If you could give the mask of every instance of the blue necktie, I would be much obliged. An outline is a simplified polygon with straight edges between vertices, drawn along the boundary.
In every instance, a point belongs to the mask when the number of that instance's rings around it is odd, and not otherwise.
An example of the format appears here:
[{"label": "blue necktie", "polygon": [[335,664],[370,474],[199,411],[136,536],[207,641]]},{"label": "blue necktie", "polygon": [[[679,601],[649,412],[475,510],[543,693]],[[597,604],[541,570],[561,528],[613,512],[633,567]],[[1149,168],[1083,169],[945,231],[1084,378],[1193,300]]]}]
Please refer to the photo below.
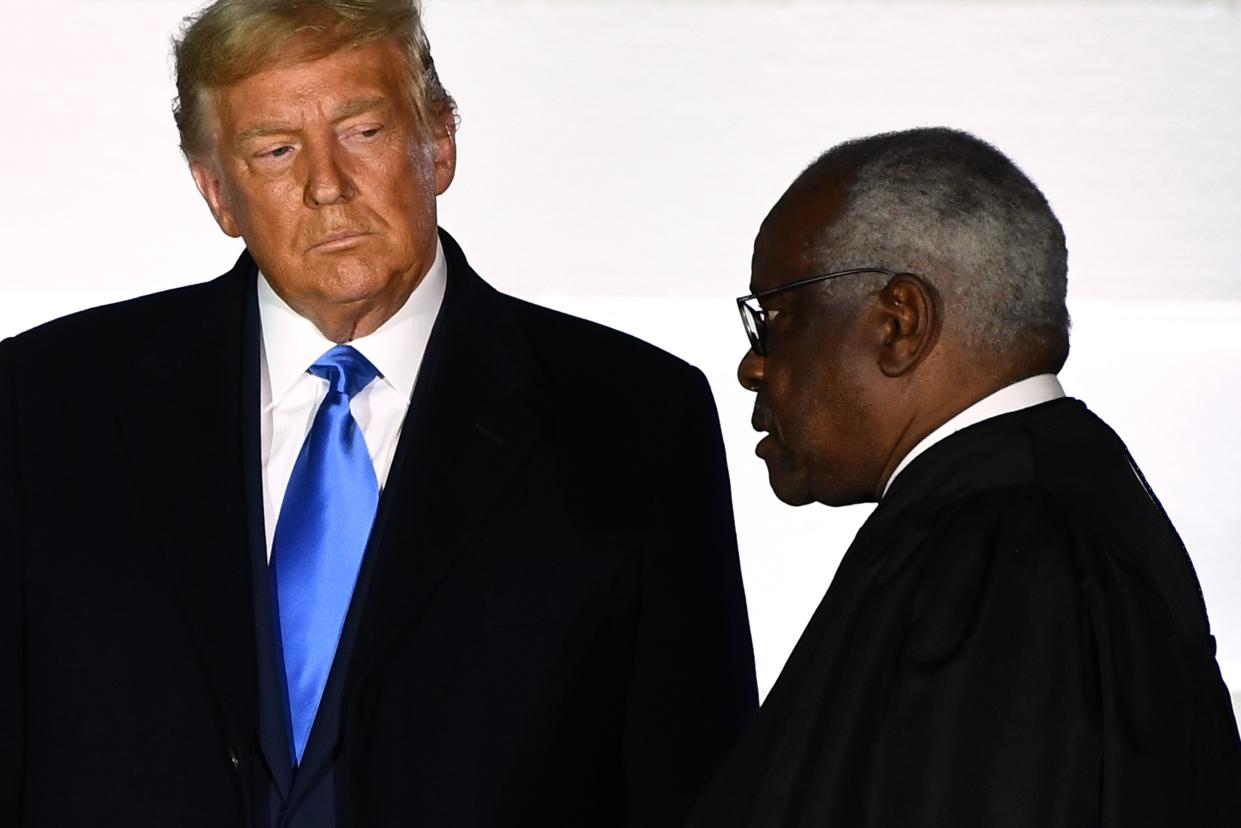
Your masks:
[{"label": "blue necktie", "polygon": [[291,473],[274,535],[271,564],[276,592],[278,634],[282,647],[294,764],[300,764],[334,657],[377,507],[379,484],[361,431],[350,410],[350,400],[379,374],[376,368],[354,348],[340,344],[324,354],[307,370],[330,384]]}]

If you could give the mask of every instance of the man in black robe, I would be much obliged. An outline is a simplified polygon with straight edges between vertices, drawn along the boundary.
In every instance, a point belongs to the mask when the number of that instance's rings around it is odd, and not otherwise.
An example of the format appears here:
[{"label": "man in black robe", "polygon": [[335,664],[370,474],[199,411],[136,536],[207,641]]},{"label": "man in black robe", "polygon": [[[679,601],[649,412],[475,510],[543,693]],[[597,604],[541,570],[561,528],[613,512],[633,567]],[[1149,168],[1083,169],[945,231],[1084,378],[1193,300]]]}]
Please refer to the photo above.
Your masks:
[{"label": "man in black robe", "polygon": [[1068,356],[1064,233],[1039,189],[995,148],[971,136],[947,129],[920,129],[851,141],[827,152],[794,183],[765,220],[754,245],[751,296],[739,300],[752,345],[738,369],[741,383],[757,395],[753,419],[774,492],[789,504],[880,502],[844,556],[833,582],[761,710],[690,820],[692,826],[786,828],[794,826],[1241,826],[1241,748],[1230,697],[1218,670],[1201,591],[1183,543],[1120,438],[1079,401],[1065,397],[1055,376]]}]

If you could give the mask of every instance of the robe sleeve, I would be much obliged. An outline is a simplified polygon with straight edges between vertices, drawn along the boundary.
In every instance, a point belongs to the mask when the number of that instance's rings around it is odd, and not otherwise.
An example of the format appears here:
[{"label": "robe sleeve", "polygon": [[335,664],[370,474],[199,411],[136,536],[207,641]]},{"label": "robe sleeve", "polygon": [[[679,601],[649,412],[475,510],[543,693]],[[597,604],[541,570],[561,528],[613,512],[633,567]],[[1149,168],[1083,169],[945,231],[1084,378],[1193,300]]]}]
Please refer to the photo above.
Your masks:
[{"label": "robe sleeve", "polygon": [[1189,807],[1189,737],[1195,687],[1169,616],[1140,563],[1114,547],[1044,491],[1016,487],[972,498],[947,513],[924,543],[926,567],[887,694],[867,796],[870,826],[984,826],[1008,828],[1060,825],[1145,826],[1183,824]]}]

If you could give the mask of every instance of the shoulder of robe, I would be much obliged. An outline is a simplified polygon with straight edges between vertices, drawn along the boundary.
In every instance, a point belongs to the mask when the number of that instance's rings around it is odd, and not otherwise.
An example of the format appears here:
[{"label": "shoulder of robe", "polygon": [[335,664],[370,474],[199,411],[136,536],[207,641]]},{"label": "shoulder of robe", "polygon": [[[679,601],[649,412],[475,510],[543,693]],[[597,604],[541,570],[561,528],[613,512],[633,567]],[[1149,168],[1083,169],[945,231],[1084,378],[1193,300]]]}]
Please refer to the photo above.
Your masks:
[{"label": "shoulder of robe", "polygon": [[1071,507],[1044,488],[1030,483],[971,494],[946,506],[927,521],[928,530],[916,553],[923,566],[910,608],[911,633],[905,649],[909,658],[930,664],[948,659],[981,635],[990,636],[1009,627],[1015,643],[1042,627],[1079,623],[1085,619],[1085,605],[1097,589],[1095,571],[1101,558],[1108,558],[1107,545]]}]

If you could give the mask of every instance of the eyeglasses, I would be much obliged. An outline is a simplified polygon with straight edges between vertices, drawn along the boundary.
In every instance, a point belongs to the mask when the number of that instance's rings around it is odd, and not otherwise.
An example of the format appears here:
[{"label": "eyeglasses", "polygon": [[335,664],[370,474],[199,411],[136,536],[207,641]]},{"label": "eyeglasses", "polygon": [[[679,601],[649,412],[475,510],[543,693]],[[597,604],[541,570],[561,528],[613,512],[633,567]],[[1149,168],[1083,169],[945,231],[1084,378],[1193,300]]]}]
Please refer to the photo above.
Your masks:
[{"label": "eyeglasses", "polygon": [[890,279],[902,274],[882,268],[872,267],[865,267],[832,272],[803,279],[773,288],[737,298],[736,302],[752,349],[758,355],[765,356],[767,352],[768,311],[759,304],[758,300],[765,297],[803,286],[844,276],[867,273],[883,274]]}]

